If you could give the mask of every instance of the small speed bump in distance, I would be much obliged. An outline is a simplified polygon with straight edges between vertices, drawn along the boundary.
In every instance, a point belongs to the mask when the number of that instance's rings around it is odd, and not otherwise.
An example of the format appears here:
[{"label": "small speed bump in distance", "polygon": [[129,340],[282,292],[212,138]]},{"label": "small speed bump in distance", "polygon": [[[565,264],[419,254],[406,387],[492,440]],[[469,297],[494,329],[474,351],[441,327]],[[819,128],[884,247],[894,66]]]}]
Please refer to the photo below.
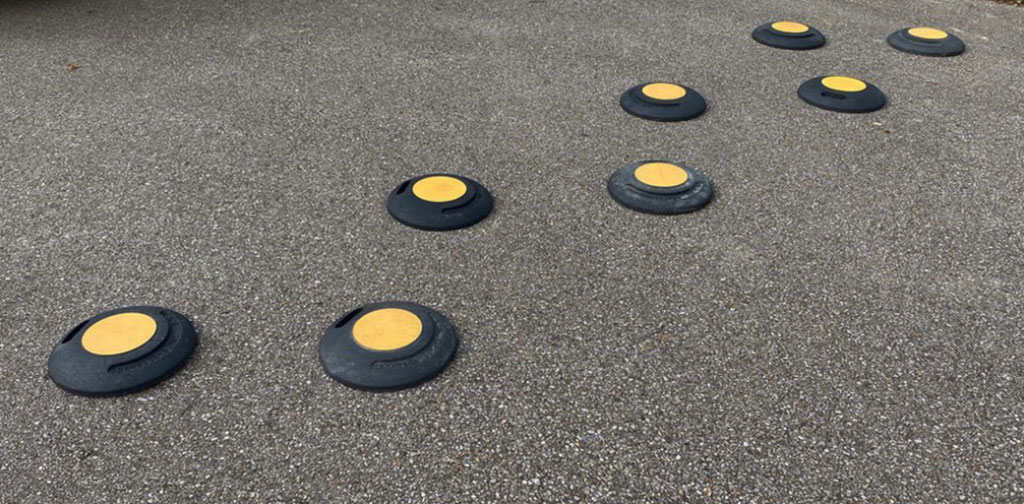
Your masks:
[{"label": "small speed bump in distance", "polygon": [[90,396],[110,396],[128,394],[154,385],[173,374],[182,367],[193,353],[197,342],[196,332],[190,321],[181,314],[165,308],[150,306],[134,306],[107,311],[82,322],[66,334],[54,348],[48,360],[48,376],[61,388],[75,394]]},{"label": "small speed bump in distance", "polygon": [[608,180],[607,189],[614,200],[625,207],[642,212],[656,214],[680,214],[694,211],[706,206],[711,199],[713,192],[709,179],[700,172],[670,161],[656,160],[646,160],[627,165],[616,171]]},{"label": "small speed bump in distance", "polygon": [[821,76],[804,82],[798,89],[798,96],[806,102],[817,107],[828,110],[847,113],[865,113],[879,110],[886,105],[887,99],[883,92],[873,85],[859,79],[843,76]]},{"label": "small speed bump in distance", "polygon": [[494,204],[493,198],[489,191],[477,182],[462,176],[447,174],[431,174],[410,179],[398,185],[390,194],[387,201],[388,212],[399,222],[418,229],[437,231],[453,230],[470,226],[486,218],[492,211]]},{"label": "small speed bump in distance", "polygon": [[777,21],[763,24],[755,29],[752,33],[753,39],[762,44],[778,48],[794,50],[807,50],[819,48],[825,45],[826,39],[824,35],[816,29],[803,23],[792,21]]},{"label": "small speed bump in distance", "polygon": [[327,329],[320,342],[319,357],[325,371],[331,378],[358,389],[383,391],[408,388],[429,380],[441,372],[453,360],[458,344],[456,330],[448,319],[434,310],[416,303],[402,302],[382,302],[367,305],[348,313]]},{"label": "small speed bump in distance", "polygon": [[696,91],[683,85],[667,82],[650,82],[632,87],[622,94],[620,98],[620,105],[626,112],[635,116],[650,120],[665,122],[673,122],[689,120],[697,117],[705,112],[707,105],[703,97]]},{"label": "small speed bump in distance", "polygon": [[943,57],[955,56],[963,53],[967,47],[960,38],[943,30],[930,27],[909,27],[896,31],[888,36],[887,41],[889,45],[901,51],[913,54],[928,56]]}]

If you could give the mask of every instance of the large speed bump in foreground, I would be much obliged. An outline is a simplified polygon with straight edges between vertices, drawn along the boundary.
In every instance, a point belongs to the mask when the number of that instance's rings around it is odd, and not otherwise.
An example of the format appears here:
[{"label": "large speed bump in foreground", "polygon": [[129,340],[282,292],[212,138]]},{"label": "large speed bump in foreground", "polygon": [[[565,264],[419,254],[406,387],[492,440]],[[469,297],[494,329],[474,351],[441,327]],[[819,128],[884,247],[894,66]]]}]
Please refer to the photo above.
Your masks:
[{"label": "large speed bump in foreground", "polygon": [[620,105],[627,112],[635,116],[655,121],[670,122],[683,121],[695,118],[703,114],[706,109],[706,103],[703,97],[691,88],[678,84],[666,82],[651,82],[632,87],[623,94],[620,99]]},{"label": "large speed bump in foreground", "polygon": [[414,386],[432,378],[441,372],[454,357],[458,344],[456,330],[447,318],[434,310],[418,304],[406,302],[383,302],[363,306],[347,314],[326,330],[320,344],[319,357],[326,373],[332,378],[354,388],[373,390],[395,390]]},{"label": "large speed bump in foreground", "polygon": [[792,21],[777,21],[764,24],[758,27],[753,31],[752,36],[758,42],[773,47],[794,50],[806,50],[818,48],[824,46],[826,42],[824,35],[816,29],[803,23]]},{"label": "large speed bump in foreground", "polygon": [[893,33],[886,39],[889,45],[901,51],[914,54],[929,56],[947,57],[959,55],[965,51],[966,47],[962,40],[946,31],[930,27],[909,27]]},{"label": "large speed bump in foreground", "polygon": [[855,78],[843,76],[822,76],[804,82],[798,89],[798,96],[806,102],[823,109],[840,112],[851,113],[863,113],[875,111],[884,107],[886,103],[886,97],[883,92],[873,85]]},{"label": "large speed bump in foreground", "polygon": [[712,199],[712,187],[707,177],[697,171],[672,162],[659,160],[647,160],[628,165],[615,172],[608,180],[608,190],[613,199],[625,207],[642,212],[656,214],[678,214],[695,211],[705,206]]},{"label": "large speed bump in foreground", "polygon": [[98,315],[79,324],[65,335],[52,351],[48,361],[48,375],[60,387],[75,394],[91,396],[106,396],[127,394],[155,385],[181,368],[193,353],[197,342],[196,331],[187,318],[169,309],[150,306],[136,306],[112,310]]},{"label": "large speed bump in foreground", "polygon": [[494,201],[492,195],[480,184],[468,178],[449,174],[431,174],[414,178],[401,183],[390,194],[387,201],[387,209],[394,218],[404,224],[418,229],[439,231],[459,229],[470,226],[486,218],[493,209]]}]

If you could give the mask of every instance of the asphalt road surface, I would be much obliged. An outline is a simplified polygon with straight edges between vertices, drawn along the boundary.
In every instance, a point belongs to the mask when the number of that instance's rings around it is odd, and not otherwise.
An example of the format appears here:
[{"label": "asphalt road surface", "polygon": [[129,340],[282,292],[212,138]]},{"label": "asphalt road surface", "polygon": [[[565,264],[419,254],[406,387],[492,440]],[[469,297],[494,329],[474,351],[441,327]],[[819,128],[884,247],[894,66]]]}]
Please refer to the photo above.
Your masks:
[{"label": "asphalt road surface", "polygon": [[[6,0],[0,8],[0,503],[182,502],[1017,503],[1024,501],[1024,146],[1024,9],[976,0],[532,1]],[[180,373],[155,388],[121,398],[89,399],[62,392],[46,376],[47,355],[67,329],[102,310],[133,304],[158,304],[189,315],[201,334],[196,355]],[[420,302],[450,317],[462,342],[452,367],[424,386],[395,393],[358,392],[327,378],[316,357],[319,339],[330,322],[358,305],[392,299]],[[475,227],[448,233],[421,232],[393,221],[383,206],[389,190],[408,177],[436,171],[472,176],[495,194],[495,212]],[[615,204],[604,188],[608,176],[625,164],[650,157],[681,161],[711,176],[717,198],[698,213],[667,217],[636,213]],[[618,107],[620,92],[647,80],[680,81],[705,95],[709,111],[694,121],[666,125],[633,118]],[[853,74],[886,92],[890,105],[875,114],[845,115],[810,107],[795,95],[801,81],[824,74]],[[960,58],[927,58],[898,52],[884,43],[889,33],[912,24],[943,27],[969,44]],[[749,34],[758,24],[789,17],[824,31],[829,45],[811,52],[781,51],[755,43]]]}]

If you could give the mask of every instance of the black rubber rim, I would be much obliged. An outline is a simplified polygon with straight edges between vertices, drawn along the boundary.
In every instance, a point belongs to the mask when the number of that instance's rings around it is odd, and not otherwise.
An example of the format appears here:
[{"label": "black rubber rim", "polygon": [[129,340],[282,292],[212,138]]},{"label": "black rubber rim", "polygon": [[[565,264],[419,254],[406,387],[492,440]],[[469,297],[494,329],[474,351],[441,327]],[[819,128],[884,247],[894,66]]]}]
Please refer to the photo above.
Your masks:
[{"label": "black rubber rim", "polygon": [[912,36],[909,32],[910,28],[905,28],[889,35],[887,41],[889,45],[901,51],[913,54],[919,55],[939,57],[949,57],[961,54],[965,51],[966,47],[963,41],[954,35],[947,32],[948,37],[941,40],[933,40],[923,39]]},{"label": "black rubber rim", "polygon": [[632,87],[620,96],[620,105],[629,114],[649,120],[665,122],[674,122],[690,120],[703,114],[706,109],[706,101],[699,93],[686,86],[682,86],[686,91],[686,95],[677,100],[658,100],[643,95],[642,91],[643,87],[654,82],[648,82]]},{"label": "black rubber rim", "polygon": [[[489,191],[474,180],[457,175],[442,173],[435,173],[412,178],[398,185],[390,194],[387,201],[387,210],[395,219],[404,224],[418,229],[434,231],[446,231],[468,227],[485,219],[492,211],[494,204],[493,198]],[[412,187],[418,180],[433,176],[444,176],[457,178],[467,185],[467,191],[463,196],[453,201],[441,203],[432,202],[420,199],[413,194]]]},{"label": "black rubber rim", "polygon": [[[133,306],[106,311],[79,324],[65,335],[52,351],[48,361],[48,375],[59,387],[74,394],[89,396],[111,396],[129,394],[152,386],[172,375],[184,365],[194,352],[198,339],[194,327],[186,317],[170,309],[152,306]],[[157,329],[153,337],[140,347],[125,353],[107,356],[91,354],[82,347],[81,338],[88,327],[100,320],[116,314],[127,312],[139,312],[150,316],[157,322]]]},{"label": "black rubber rim", "polygon": [[798,96],[806,102],[820,108],[832,111],[847,113],[866,113],[876,111],[886,106],[887,99],[882,91],[870,83],[865,83],[867,87],[864,91],[852,93],[837,91],[825,87],[821,82],[826,76],[821,76],[804,82],[798,89]]},{"label": "black rubber rim", "polygon": [[771,27],[774,22],[769,22],[757,27],[752,33],[753,39],[765,45],[773,47],[791,50],[809,50],[819,48],[826,44],[826,39],[822,33],[813,27],[808,26],[809,30],[807,32],[796,34],[781,32]]},{"label": "black rubber rim", "polygon": [[[320,342],[319,357],[325,372],[332,378],[348,386],[362,390],[383,391],[404,389],[420,384],[436,376],[446,368],[455,356],[458,345],[458,339],[456,329],[447,318],[434,310],[415,303],[395,301],[369,304],[348,313],[327,329]],[[423,325],[422,334],[408,346],[393,351],[375,351],[364,348],[355,342],[351,331],[355,323],[362,315],[384,308],[397,308],[407,310],[417,315]]]},{"label": "black rubber rim", "polygon": [[[644,160],[619,168],[608,180],[607,189],[614,200],[626,208],[646,213],[667,215],[687,213],[701,209],[709,203],[713,196],[713,189],[708,178],[700,172],[676,162],[660,160]],[[633,174],[640,165],[653,162],[662,162],[674,164],[684,169],[688,175],[687,181],[680,186],[664,188],[647,185],[637,179]]]}]

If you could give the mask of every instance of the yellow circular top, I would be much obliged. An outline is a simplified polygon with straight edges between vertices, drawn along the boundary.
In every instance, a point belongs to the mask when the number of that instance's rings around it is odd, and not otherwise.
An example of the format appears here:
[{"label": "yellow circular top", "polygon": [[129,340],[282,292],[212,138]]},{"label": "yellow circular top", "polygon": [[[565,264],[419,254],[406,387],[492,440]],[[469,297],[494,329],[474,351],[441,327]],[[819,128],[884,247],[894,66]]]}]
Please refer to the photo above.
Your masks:
[{"label": "yellow circular top", "polygon": [[777,31],[785,33],[796,34],[808,32],[810,28],[806,25],[802,23],[791,21],[780,21],[772,24],[771,28]]},{"label": "yellow circular top", "polygon": [[81,344],[87,352],[97,355],[115,355],[125,353],[141,347],[153,337],[157,328],[157,323],[151,316],[141,313],[133,312],[117,313],[98,321],[88,327],[82,337]]},{"label": "yellow circular top", "polygon": [[940,40],[948,38],[948,33],[939,29],[928,27],[916,27],[908,30],[908,33],[912,36],[918,38],[930,40]]},{"label": "yellow circular top", "polygon": [[634,177],[641,182],[650,186],[659,187],[674,187],[684,184],[688,179],[689,175],[683,168],[674,164],[663,162],[653,162],[643,164],[637,167],[634,172]]},{"label": "yellow circular top", "polygon": [[439,203],[447,202],[456,200],[464,195],[467,191],[467,187],[464,182],[456,178],[448,176],[429,176],[419,180],[412,186],[412,191],[416,197],[427,201]]},{"label": "yellow circular top", "polygon": [[659,82],[645,85],[641,90],[644,95],[654,99],[663,100],[677,100],[683,98],[686,94],[686,89],[676,84]]},{"label": "yellow circular top", "polygon": [[867,87],[866,83],[858,79],[842,76],[830,76],[822,79],[821,81],[822,85],[829,89],[842,92],[849,92],[851,93],[864,91]]},{"label": "yellow circular top", "polygon": [[416,340],[422,332],[422,322],[417,315],[407,310],[396,308],[384,308],[369,312],[358,319],[351,330],[355,340],[359,345],[370,350],[383,351],[396,350],[407,346]]}]

